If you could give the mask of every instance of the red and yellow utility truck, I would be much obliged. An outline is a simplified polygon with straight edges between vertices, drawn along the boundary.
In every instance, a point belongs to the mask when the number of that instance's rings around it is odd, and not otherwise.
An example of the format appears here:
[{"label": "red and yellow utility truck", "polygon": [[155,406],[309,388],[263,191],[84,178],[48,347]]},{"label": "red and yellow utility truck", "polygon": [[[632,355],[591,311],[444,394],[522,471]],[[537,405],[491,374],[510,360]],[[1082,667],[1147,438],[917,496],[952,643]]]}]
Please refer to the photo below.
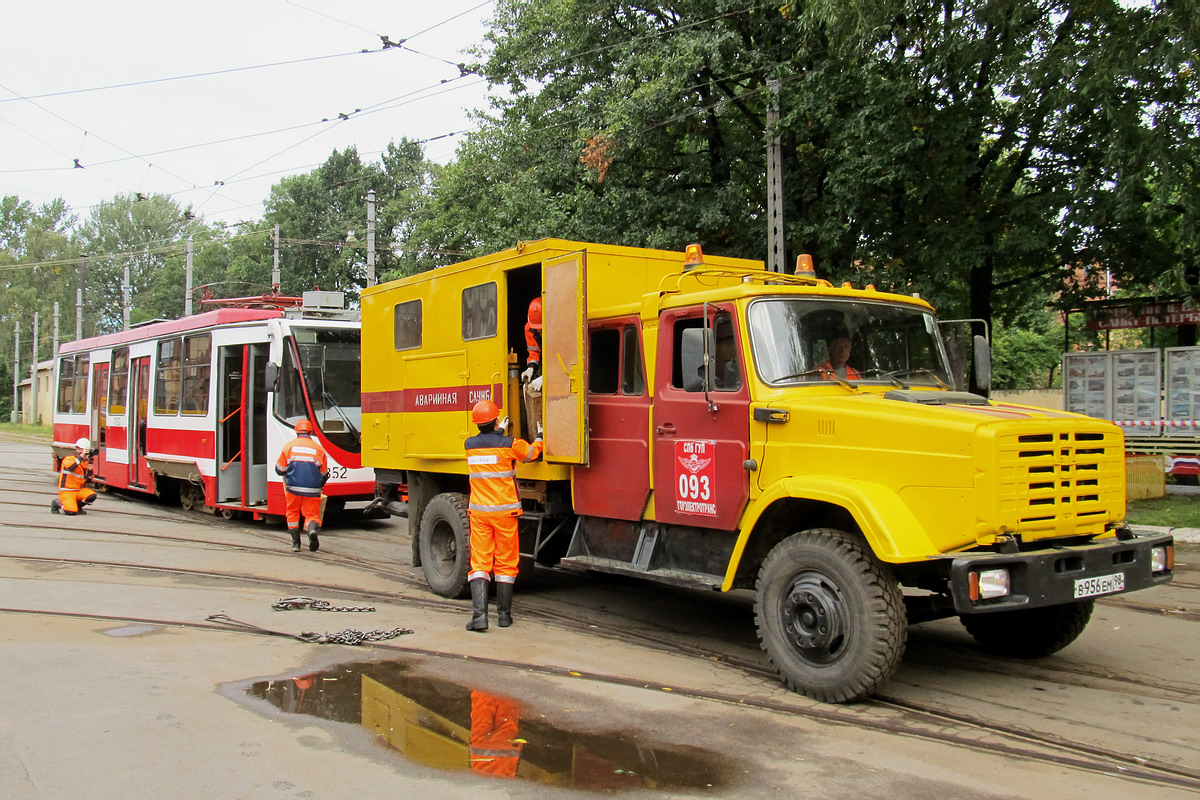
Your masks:
[{"label": "red and yellow utility truck", "polygon": [[539,565],[616,573],[714,590],[754,589],[757,632],[767,656],[791,688],[820,700],[845,703],[867,696],[889,680],[902,657],[909,623],[956,615],[985,650],[1017,657],[1043,657],[1069,644],[1085,628],[1096,597],[1141,589],[1171,580],[1174,543],[1169,536],[1137,536],[1126,526],[1123,433],[1108,421],[997,402],[953,388],[947,351],[931,306],[919,298],[833,285],[810,274],[770,273],[757,261],[704,256],[697,245],[683,253],[546,239],[367,289],[362,296],[363,461],[376,471],[378,505],[409,519],[414,557],[435,593],[454,598],[465,593],[468,558],[467,467],[462,443],[475,432],[468,412],[477,399],[492,398],[513,420],[512,434],[523,436],[520,378],[527,355],[523,329],[530,300],[541,297],[544,459],[516,470],[523,503],[522,552]]}]

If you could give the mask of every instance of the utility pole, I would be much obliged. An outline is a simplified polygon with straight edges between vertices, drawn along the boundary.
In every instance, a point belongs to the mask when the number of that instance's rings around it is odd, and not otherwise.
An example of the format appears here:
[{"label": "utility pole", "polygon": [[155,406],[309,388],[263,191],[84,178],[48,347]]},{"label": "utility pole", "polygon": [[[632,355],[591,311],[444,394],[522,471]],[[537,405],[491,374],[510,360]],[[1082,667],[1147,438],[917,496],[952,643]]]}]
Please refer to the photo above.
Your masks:
[{"label": "utility pole", "polygon": [[11,420],[14,424],[19,421],[20,408],[19,401],[19,379],[20,369],[19,365],[20,357],[20,322],[18,318],[15,322],[14,333],[14,352],[13,375],[13,404],[11,414]]},{"label": "utility pole", "polygon": [[281,280],[280,275],[280,254],[279,250],[280,244],[280,227],[278,223],[274,225],[274,257],[272,277],[272,290],[278,293]]},{"label": "utility pole", "polygon": [[367,275],[366,286],[375,286],[375,208],[376,196],[374,190],[369,190],[367,194]]},{"label": "utility pole", "polygon": [[130,268],[128,260],[126,258],[123,270],[122,297],[123,329],[127,331],[130,327]]},{"label": "utility pole", "polygon": [[185,316],[190,316],[192,312],[193,261],[194,251],[193,237],[189,236],[187,240],[186,253],[185,306]]},{"label": "utility pole", "polygon": [[[60,309],[59,304],[56,300],[53,306],[53,338],[52,361],[50,373],[50,389],[52,396],[58,384],[57,378],[59,365],[58,354],[60,331]],[[53,412],[54,403],[52,400],[52,414]]]},{"label": "utility pole", "polygon": [[773,79],[767,81],[769,93],[766,121],[769,135],[767,146],[767,189],[768,242],[767,265],[768,270],[780,273],[786,272],[786,241],[784,229],[781,153],[779,94],[779,80]]},{"label": "utility pole", "polygon": [[39,419],[38,408],[38,346],[39,324],[39,314],[35,310],[33,318],[32,351],[32,360],[30,368],[31,380],[31,419],[30,424],[37,424]]},{"label": "utility pole", "polygon": [[79,283],[76,294],[76,322],[75,341],[82,340],[83,300],[83,294],[86,283],[87,271],[88,267],[87,262],[87,257],[82,257],[79,276]]}]

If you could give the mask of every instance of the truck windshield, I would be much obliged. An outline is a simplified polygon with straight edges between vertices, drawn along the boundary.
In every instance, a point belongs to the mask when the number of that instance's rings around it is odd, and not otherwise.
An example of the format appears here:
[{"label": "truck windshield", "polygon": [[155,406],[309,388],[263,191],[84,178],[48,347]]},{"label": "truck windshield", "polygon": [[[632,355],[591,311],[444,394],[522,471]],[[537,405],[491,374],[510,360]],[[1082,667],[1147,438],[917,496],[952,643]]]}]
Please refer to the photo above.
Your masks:
[{"label": "truck windshield", "polygon": [[292,425],[307,415],[300,379],[307,394],[313,416],[312,421],[332,443],[347,451],[356,453],[361,451],[360,332],[357,328],[293,328],[291,340],[295,347],[285,347],[283,375],[276,401],[276,412]]},{"label": "truck windshield", "polygon": [[951,388],[951,379],[945,350],[934,316],[917,308],[882,303],[806,298],[778,298],[755,301],[749,308],[748,318],[753,357],[760,379],[772,385],[841,380],[852,383],[881,382],[906,388],[913,385]]}]

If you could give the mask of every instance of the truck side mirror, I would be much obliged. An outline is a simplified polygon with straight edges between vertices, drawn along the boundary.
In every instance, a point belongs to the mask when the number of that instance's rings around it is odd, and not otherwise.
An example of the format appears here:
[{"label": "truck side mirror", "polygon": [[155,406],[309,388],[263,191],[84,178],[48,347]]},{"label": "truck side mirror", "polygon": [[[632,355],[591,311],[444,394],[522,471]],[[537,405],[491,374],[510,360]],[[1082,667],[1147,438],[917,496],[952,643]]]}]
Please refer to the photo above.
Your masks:
[{"label": "truck side mirror", "polygon": [[973,338],[973,349],[975,372],[975,380],[977,388],[985,392],[990,389],[991,381],[991,369],[990,346],[987,340],[984,336],[976,334]]},{"label": "truck side mirror", "polygon": [[265,366],[265,378],[266,390],[272,392],[277,391],[278,387],[280,369],[278,364],[272,362],[268,362]]},{"label": "truck side mirror", "polygon": [[682,331],[680,360],[682,372],[681,379],[682,388],[686,391],[696,392],[703,391],[707,386],[711,386],[711,368],[705,364],[705,352],[712,353],[715,347],[713,332],[707,328],[690,328]]}]

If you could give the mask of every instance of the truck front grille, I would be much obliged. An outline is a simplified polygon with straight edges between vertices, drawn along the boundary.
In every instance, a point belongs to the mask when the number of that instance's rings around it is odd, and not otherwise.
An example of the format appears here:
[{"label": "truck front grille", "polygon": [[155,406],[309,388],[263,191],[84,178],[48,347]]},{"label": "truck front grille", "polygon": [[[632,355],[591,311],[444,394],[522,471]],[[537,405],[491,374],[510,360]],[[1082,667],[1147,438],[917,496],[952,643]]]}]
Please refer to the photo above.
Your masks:
[{"label": "truck front grille", "polygon": [[1070,535],[1081,528],[1090,528],[1124,514],[1124,456],[1123,437],[1119,430],[1071,429],[1001,436],[999,509],[1002,522],[1008,529],[1036,536]]}]

